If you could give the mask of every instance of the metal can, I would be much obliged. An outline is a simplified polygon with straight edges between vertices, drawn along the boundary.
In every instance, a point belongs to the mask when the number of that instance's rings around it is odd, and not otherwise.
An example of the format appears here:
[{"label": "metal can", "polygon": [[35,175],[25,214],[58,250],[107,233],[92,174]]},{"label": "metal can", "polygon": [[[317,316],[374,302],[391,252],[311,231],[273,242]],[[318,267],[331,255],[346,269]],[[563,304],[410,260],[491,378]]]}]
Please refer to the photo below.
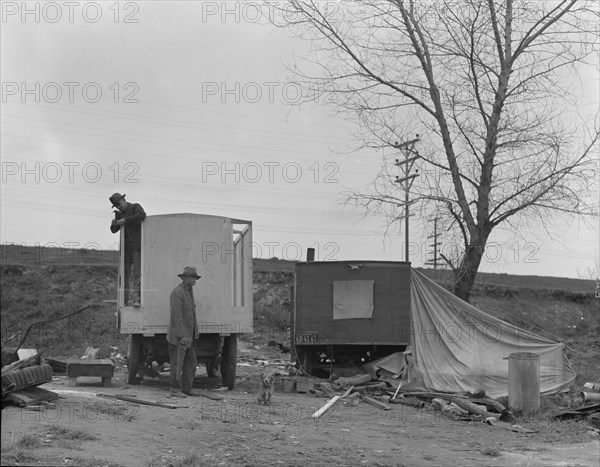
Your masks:
[{"label": "metal can", "polygon": [[600,383],[597,383],[587,382],[583,385],[583,389],[589,392],[600,392]]},{"label": "metal can", "polygon": [[592,392],[585,392],[585,391],[581,393],[584,401],[586,402],[589,401],[600,401],[600,393]]}]

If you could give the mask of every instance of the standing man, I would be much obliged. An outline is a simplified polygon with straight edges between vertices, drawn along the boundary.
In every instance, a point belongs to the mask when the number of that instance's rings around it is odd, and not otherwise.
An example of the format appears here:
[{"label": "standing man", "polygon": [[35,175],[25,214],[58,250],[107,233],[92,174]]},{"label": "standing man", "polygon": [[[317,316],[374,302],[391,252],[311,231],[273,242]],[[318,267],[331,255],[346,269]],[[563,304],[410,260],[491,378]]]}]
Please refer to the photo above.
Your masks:
[{"label": "standing man", "polygon": [[140,204],[134,203],[128,203],[125,199],[125,194],[115,193],[108,198],[114,207],[118,209],[115,213],[115,218],[112,222],[110,228],[112,234],[117,232],[125,225],[124,272],[125,305],[141,306],[140,300],[141,292],[141,222],[146,218],[146,213]]},{"label": "standing man", "polygon": [[198,396],[200,395],[192,389],[197,363],[195,348],[195,341],[199,334],[195,312],[196,308],[193,291],[196,280],[200,278],[195,267],[186,266],[182,274],[177,275],[182,279],[182,283],[175,287],[170,296],[170,319],[167,332],[167,337],[170,362],[170,394],[175,397]]}]

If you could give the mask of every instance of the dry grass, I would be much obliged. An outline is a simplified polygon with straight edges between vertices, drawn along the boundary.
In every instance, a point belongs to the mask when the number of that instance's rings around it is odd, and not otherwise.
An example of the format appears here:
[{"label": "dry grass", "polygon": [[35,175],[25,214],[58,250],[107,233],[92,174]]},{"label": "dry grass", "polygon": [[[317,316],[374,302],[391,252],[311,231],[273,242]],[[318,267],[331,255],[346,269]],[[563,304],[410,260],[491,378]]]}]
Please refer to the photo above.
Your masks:
[{"label": "dry grass", "polygon": [[136,420],[139,407],[119,403],[104,401],[98,401],[86,408],[99,415],[100,414],[108,415],[111,420],[115,422],[124,422],[122,421],[130,422]]},{"label": "dry grass", "polygon": [[86,431],[76,428],[64,427],[56,425],[53,425],[48,428],[48,433],[54,436],[63,440],[82,441],[91,441],[100,439],[95,435],[90,434]]},{"label": "dry grass", "polygon": [[492,457],[496,457],[500,456],[501,452],[498,448],[492,447],[485,447],[479,452],[483,455]]},{"label": "dry grass", "polygon": [[77,456],[72,458],[70,465],[81,467],[119,467],[119,464],[113,463],[100,458],[93,457],[87,458]]},{"label": "dry grass", "polygon": [[42,443],[38,435],[34,434],[26,434],[17,441],[15,445],[19,449],[25,449],[29,450],[38,448],[42,447]]},{"label": "dry grass", "polygon": [[168,455],[158,456],[151,459],[146,465],[148,467],[198,467],[209,465],[199,457],[193,454],[179,456],[175,455]]},{"label": "dry grass", "polygon": [[29,465],[36,463],[40,463],[40,460],[36,457],[32,455],[24,449],[15,445],[10,445],[6,446],[3,444],[0,450],[0,465],[4,466],[8,466]]}]

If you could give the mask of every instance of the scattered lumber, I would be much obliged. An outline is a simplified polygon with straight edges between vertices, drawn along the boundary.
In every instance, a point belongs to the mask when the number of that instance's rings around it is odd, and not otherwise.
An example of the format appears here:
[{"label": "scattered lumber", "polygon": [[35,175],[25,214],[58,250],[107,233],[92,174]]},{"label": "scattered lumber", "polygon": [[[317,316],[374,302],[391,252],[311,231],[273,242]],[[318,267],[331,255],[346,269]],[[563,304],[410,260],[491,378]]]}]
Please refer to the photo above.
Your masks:
[{"label": "scattered lumber", "polygon": [[213,394],[207,391],[201,390],[197,390],[200,395],[206,398],[217,401],[221,401],[224,400],[224,397],[217,394]]},{"label": "scattered lumber", "polygon": [[34,406],[46,403],[47,402],[57,400],[60,396],[56,393],[39,387],[28,387],[6,395],[4,398],[18,406],[23,407]]},{"label": "scattered lumber", "polygon": [[135,396],[131,396],[117,395],[102,393],[97,393],[96,396],[100,397],[116,399],[118,400],[146,405],[154,406],[172,409],[183,408],[190,408],[188,406],[164,403],[152,400],[140,399]]},{"label": "scattered lumber", "polygon": [[496,420],[495,417],[488,417],[485,422],[495,427],[501,428],[510,431],[521,433],[536,433],[540,430],[537,430],[526,428],[520,425],[513,425],[509,423]]},{"label": "scattered lumber", "polygon": [[364,395],[360,395],[361,399],[365,402],[378,408],[384,410],[390,410],[390,406],[375,399],[369,396]]},{"label": "scattered lumber", "polygon": [[462,409],[467,411],[472,414],[481,416],[485,418],[489,417],[490,415],[485,406],[479,405],[464,399],[463,398],[453,397],[450,401]]},{"label": "scattered lumber", "polygon": [[553,417],[560,420],[579,420],[600,412],[600,404],[594,404],[582,407],[572,410],[565,411]]},{"label": "scattered lumber", "polygon": [[400,392],[404,396],[412,396],[424,398],[429,399],[438,398],[442,398],[448,400],[454,398],[469,399],[469,397],[461,395],[448,393],[427,392],[425,391],[418,391],[414,392]]},{"label": "scattered lumber", "polygon": [[422,401],[413,399],[407,399],[403,397],[399,398],[392,397],[389,402],[392,404],[398,404],[415,407],[420,409],[424,407],[425,405],[426,404]]},{"label": "scattered lumber", "polygon": [[312,416],[312,418],[316,418],[317,419],[322,415],[328,411],[340,398],[340,396],[336,395],[331,398],[326,404],[315,412]]},{"label": "scattered lumber", "polygon": [[444,398],[434,398],[432,401],[432,407],[443,414],[454,417],[463,417],[469,414],[468,410],[465,409],[452,402],[451,402]]},{"label": "scattered lumber", "polygon": [[492,399],[486,398],[469,398],[468,401],[477,404],[485,405],[487,407],[499,413],[506,411],[506,407],[500,403]]},{"label": "scattered lumber", "polygon": [[315,412],[311,417],[317,419],[325,413],[335,405],[338,401],[343,399],[351,393],[355,386],[351,386],[351,387],[347,389],[345,393],[341,396],[337,395],[332,397],[326,404]]},{"label": "scattered lumber", "polygon": [[368,391],[372,391],[380,389],[381,390],[386,390],[388,387],[387,383],[383,382],[369,382],[365,383],[361,383],[358,387],[364,388]]},{"label": "scattered lumber", "polygon": [[367,374],[363,374],[350,377],[340,377],[331,383],[336,389],[346,388],[350,386],[356,386],[370,382],[372,379],[371,375]]}]

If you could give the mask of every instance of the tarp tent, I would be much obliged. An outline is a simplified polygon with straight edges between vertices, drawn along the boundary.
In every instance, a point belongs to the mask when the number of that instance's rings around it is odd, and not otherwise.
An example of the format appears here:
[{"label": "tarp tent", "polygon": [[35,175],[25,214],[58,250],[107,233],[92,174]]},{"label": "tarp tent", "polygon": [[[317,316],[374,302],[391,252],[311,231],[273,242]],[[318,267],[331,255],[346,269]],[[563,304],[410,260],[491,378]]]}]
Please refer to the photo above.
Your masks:
[{"label": "tarp tent", "polygon": [[508,395],[508,361],[503,358],[515,352],[530,352],[540,355],[540,394],[550,394],[562,390],[574,381],[576,375],[565,355],[564,344],[558,343],[519,328],[487,314],[460,299],[413,268],[411,272],[411,305],[413,322],[412,343],[416,364],[420,373],[419,377],[409,381],[410,387],[441,392],[457,392],[483,390],[491,397],[495,398]]}]

